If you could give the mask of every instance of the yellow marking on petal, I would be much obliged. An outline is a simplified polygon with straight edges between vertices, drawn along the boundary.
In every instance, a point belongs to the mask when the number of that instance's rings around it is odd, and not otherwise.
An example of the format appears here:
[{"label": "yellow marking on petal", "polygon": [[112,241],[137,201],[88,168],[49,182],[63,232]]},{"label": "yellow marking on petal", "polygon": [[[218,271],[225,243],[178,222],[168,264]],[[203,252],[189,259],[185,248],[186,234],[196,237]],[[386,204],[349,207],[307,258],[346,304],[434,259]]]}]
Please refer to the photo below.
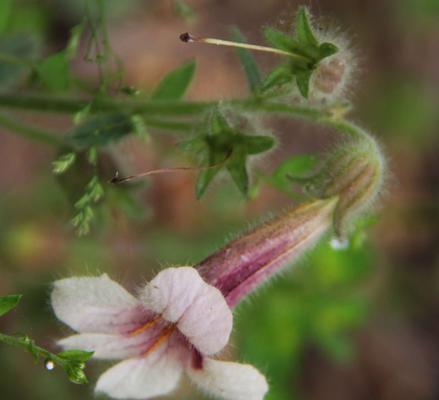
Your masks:
[{"label": "yellow marking on petal", "polygon": [[138,335],[143,332],[149,329],[155,325],[160,319],[160,315],[152,320],[149,321],[140,327],[129,333],[130,336],[134,336]]},{"label": "yellow marking on petal", "polygon": [[176,327],[175,325],[170,325],[165,328],[164,329],[161,334],[156,340],[146,351],[142,353],[142,356],[145,356],[159,347],[174,331]]}]

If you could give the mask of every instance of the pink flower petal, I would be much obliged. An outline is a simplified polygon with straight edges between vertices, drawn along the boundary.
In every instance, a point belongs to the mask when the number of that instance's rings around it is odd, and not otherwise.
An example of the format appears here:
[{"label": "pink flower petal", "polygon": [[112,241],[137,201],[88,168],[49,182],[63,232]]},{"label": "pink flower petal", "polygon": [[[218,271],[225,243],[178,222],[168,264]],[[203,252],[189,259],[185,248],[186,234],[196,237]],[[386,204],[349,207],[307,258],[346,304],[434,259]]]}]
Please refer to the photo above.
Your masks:
[{"label": "pink flower petal", "polygon": [[203,369],[197,369],[188,368],[186,371],[193,382],[194,382],[204,391],[213,396],[226,400],[262,400],[268,390],[268,385],[264,376],[255,368],[251,365],[220,361],[205,358],[203,361]]},{"label": "pink flower petal", "polygon": [[102,392],[113,398],[120,399],[148,399],[157,396],[165,395],[173,391],[178,383],[182,372],[182,365],[177,352],[168,350],[166,345],[155,351],[151,352],[146,357],[129,359],[119,363],[109,369],[100,376],[96,386],[96,392]]},{"label": "pink flower petal", "polygon": [[145,352],[149,346],[153,344],[154,338],[149,335],[141,334],[133,336],[125,335],[127,336],[110,334],[85,333],[70,336],[60,340],[56,343],[66,350],[79,349],[87,351],[94,351],[93,358],[100,359],[114,360],[115,359],[124,359],[138,356]]},{"label": "pink flower petal", "polygon": [[152,317],[152,313],[145,311],[141,303],[130,294],[121,286],[110,279],[107,275],[103,274],[99,277],[74,277],[56,281],[51,295],[51,303],[57,317],[76,331],[94,333],[113,333],[128,332],[135,329],[143,324]]},{"label": "pink flower petal", "polygon": [[171,322],[176,323],[179,330],[201,353],[209,355],[220,351],[227,343],[231,332],[233,320],[231,312],[223,296],[220,291],[204,282],[196,270],[190,267],[181,267],[179,268],[169,268],[162,271],[145,287],[141,297],[145,306],[162,315],[162,317]]}]

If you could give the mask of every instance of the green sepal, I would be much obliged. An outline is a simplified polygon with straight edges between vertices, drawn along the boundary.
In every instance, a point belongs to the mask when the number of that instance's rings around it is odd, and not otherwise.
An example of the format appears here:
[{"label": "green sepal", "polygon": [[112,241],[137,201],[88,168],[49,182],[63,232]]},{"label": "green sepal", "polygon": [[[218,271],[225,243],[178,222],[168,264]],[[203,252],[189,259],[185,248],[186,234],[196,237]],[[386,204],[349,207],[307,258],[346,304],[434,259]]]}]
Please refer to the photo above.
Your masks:
[{"label": "green sepal", "polygon": [[299,43],[304,47],[318,47],[318,43],[317,39],[314,34],[311,27],[308,9],[305,7],[300,7],[298,13],[296,17],[295,26],[296,36]]},{"label": "green sepal", "polygon": [[2,316],[10,311],[15,308],[18,304],[22,297],[22,295],[8,295],[4,296],[0,296],[0,316]]}]

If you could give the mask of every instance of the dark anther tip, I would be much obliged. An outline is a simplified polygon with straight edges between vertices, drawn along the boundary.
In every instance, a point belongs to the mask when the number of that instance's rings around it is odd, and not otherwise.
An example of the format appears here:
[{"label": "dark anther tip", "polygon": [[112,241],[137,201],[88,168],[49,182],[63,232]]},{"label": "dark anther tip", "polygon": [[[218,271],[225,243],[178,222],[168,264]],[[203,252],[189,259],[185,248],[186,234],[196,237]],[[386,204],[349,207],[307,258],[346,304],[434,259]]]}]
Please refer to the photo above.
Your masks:
[{"label": "dark anther tip", "polygon": [[187,43],[187,42],[191,42],[193,39],[190,33],[186,32],[184,33],[183,33],[179,36],[180,40]]}]

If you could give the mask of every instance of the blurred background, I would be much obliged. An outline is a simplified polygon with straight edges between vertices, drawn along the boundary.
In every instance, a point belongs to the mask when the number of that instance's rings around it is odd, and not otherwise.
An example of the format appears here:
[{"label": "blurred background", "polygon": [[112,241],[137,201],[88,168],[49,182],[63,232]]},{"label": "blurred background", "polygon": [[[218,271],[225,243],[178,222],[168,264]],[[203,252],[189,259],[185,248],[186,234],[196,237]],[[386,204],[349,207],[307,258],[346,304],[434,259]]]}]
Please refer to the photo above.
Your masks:
[{"label": "blurred background", "polygon": [[[386,150],[391,171],[376,220],[364,233],[354,237],[348,249],[335,251],[325,242],[293,268],[239,306],[235,314],[235,330],[226,356],[255,364],[270,380],[269,400],[343,400],[352,399],[415,400],[439,399],[439,16],[439,0],[313,0],[307,3],[324,27],[328,26],[350,39],[359,59],[359,70],[351,97],[355,107],[351,117],[374,133]],[[48,300],[51,282],[61,277],[104,271],[133,290],[167,265],[192,265],[223,244],[226,239],[263,216],[293,204],[288,196],[264,185],[256,199],[245,202],[228,180],[218,181],[201,202],[194,199],[195,174],[170,174],[156,177],[136,187],[134,199],[123,197],[123,191],[108,193],[107,206],[101,210],[91,234],[78,239],[70,224],[72,210],[67,177],[55,178],[51,167],[57,151],[0,129],[0,294],[21,293],[25,296],[17,309],[0,319],[0,332],[30,334],[38,343],[55,351],[54,341],[70,332],[54,318]],[[108,1],[110,40],[115,53],[123,59],[126,82],[148,93],[164,74],[192,58],[197,59],[197,72],[188,98],[203,100],[244,96],[248,88],[235,51],[223,48],[183,45],[177,35],[186,31],[205,36],[230,37],[230,26],[238,26],[251,42],[262,43],[261,27],[269,25],[288,30],[300,1],[288,0],[189,0],[185,3],[168,0]],[[0,397],[6,400],[93,399],[93,384],[82,386],[71,384],[61,370],[46,371],[42,364],[34,364],[29,354],[0,344]],[[63,0],[15,0],[6,24],[7,32],[32,34],[42,45],[43,55],[64,48],[70,29],[82,19],[82,2]],[[132,137],[108,149],[108,153],[124,174],[159,167],[181,165],[189,162],[174,145],[181,137],[151,132],[151,140],[145,144]],[[268,173],[282,160],[298,153],[318,153],[328,148],[336,136],[326,129],[284,118],[270,118],[270,127],[283,145],[257,166]],[[64,134],[71,125],[70,117],[24,112],[7,113]],[[96,67],[78,59],[73,62],[74,73],[91,82],[97,79]],[[203,399],[202,395],[186,382],[170,399]],[[86,369],[92,383],[108,364],[91,362]],[[268,55],[255,55],[265,72],[277,61]]]}]

